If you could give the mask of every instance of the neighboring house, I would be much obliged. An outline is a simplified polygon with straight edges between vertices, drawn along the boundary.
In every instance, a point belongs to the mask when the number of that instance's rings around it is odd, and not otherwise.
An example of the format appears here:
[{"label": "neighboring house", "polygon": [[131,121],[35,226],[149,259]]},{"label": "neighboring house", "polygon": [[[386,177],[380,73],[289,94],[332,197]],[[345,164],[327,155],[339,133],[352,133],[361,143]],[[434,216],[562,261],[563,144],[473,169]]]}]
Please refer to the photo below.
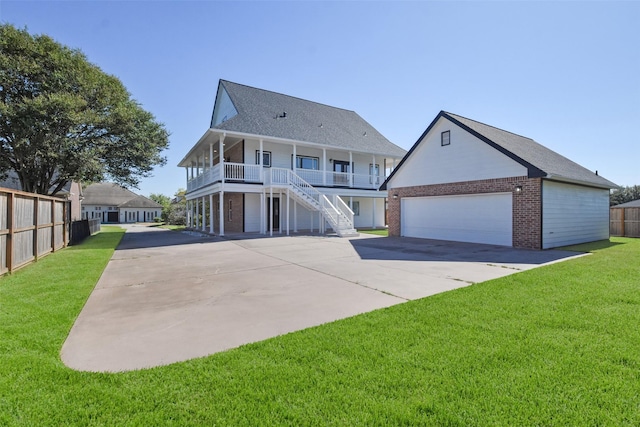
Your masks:
[{"label": "neighboring house", "polygon": [[210,127],[178,165],[185,168],[187,181],[188,226],[223,235],[227,232],[255,232],[264,234],[276,231],[325,230],[327,225],[341,235],[353,234],[356,228],[385,227],[386,191],[379,191],[380,183],[407,152],[390,142],[355,112],[325,105],[220,79]]},{"label": "neighboring house", "polygon": [[620,204],[612,206],[611,205],[612,210],[614,208],[640,208],[640,199],[636,199],[638,200],[635,200]]},{"label": "neighboring house", "polygon": [[524,248],[543,249],[605,239],[609,239],[609,194],[611,188],[618,188],[615,184],[530,139],[441,110],[381,188],[389,190],[389,235],[494,244]]},{"label": "neighboring house", "polygon": [[[81,214],[82,189],[80,184],[76,182],[69,182],[54,196],[66,199],[70,201],[70,215],[69,219],[72,221],[81,220]],[[0,180],[0,187],[2,187],[22,191],[22,187],[17,174],[14,170],[10,170],[6,179],[4,180]]]},{"label": "neighboring house", "polygon": [[82,206],[82,219],[89,219],[100,218],[102,223],[123,223],[150,222],[154,221],[156,217],[161,217],[162,210],[162,206],[154,201],[143,196],[137,194],[116,184],[103,182],[92,184],[86,187],[83,192],[84,198]]}]

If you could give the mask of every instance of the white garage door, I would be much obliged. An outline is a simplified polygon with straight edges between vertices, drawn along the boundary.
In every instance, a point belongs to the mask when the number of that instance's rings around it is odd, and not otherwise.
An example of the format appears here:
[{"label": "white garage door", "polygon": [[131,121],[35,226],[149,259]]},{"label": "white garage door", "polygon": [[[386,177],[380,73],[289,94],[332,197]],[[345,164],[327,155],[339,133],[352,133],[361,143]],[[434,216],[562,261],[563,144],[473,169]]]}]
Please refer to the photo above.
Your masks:
[{"label": "white garage door", "polygon": [[401,236],[501,245],[506,246],[512,246],[512,193],[490,193],[466,195],[403,198],[401,208]]}]

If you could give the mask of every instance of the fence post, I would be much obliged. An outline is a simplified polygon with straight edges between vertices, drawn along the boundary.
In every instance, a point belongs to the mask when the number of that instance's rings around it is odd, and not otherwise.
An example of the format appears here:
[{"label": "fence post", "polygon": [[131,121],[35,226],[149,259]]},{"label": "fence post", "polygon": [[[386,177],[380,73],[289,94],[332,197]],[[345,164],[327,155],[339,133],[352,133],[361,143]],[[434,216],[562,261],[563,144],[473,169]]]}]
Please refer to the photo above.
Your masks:
[{"label": "fence post", "polygon": [[[55,210],[56,204],[54,200],[51,200],[51,248],[52,252],[55,252],[56,248],[55,241]],[[63,231],[64,233],[64,228]]]},{"label": "fence post", "polygon": [[7,269],[10,273],[13,269],[13,255],[14,233],[14,222],[13,218],[14,212],[14,192],[7,192],[7,226],[8,230],[6,246],[6,259]]},{"label": "fence post", "polygon": [[36,196],[32,198],[34,203],[33,210],[33,214],[34,218],[33,222],[34,227],[33,236],[33,251],[34,261],[38,261],[38,245],[39,217],[38,219],[39,211],[39,197]]}]

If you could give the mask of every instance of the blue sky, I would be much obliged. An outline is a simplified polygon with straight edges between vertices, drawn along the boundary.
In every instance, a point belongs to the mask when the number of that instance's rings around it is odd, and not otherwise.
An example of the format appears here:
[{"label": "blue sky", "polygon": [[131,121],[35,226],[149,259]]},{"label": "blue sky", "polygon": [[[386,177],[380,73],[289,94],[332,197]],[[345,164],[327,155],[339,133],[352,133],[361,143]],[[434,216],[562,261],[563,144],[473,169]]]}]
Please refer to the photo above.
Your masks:
[{"label": "blue sky", "polygon": [[138,193],[173,195],[178,188],[186,186],[184,170],[175,166],[209,126],[217,85],[220,78],[356,111],[391,141],[408,150],[441,109],[532,138],[620,185],[640,185],[640,136],[640,2],[591,1],[535,2],[512,1],[418,2],[353,2],[83,1],[0,1],[0,21],[27,28],[31,33],[45,33],[59,42],[84,52],[89,60],[122,80],[134,98],[166,125],[171,134],[167,165],[154,171],[154,177],[143,180]]}]

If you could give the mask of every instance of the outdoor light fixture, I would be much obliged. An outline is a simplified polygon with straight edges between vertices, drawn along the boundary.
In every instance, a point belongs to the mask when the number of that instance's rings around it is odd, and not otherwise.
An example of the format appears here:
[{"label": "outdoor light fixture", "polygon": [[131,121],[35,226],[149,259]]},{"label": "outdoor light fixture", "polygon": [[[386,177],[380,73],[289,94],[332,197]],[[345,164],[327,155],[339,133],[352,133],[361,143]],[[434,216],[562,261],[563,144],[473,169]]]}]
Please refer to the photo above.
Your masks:
[{"label": "outdoor light fixture", "polygon": [[397,199],[398,198],[398,194],[393,194],[393,199]]},{"label": "outdoor light fixture", "polygon": [[523,188],[521,185],[517,185],[515,188],[515,192],[518,194],[522,192]]}]

